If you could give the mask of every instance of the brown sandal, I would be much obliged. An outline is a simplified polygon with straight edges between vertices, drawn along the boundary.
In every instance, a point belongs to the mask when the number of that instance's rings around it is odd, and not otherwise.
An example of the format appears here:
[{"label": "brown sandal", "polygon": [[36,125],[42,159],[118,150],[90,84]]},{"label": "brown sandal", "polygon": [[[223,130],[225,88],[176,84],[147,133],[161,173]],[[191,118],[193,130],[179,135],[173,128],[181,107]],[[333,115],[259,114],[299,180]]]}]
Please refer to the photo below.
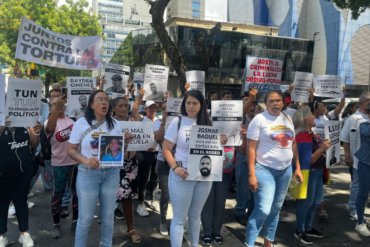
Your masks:
[{"label": "brown sandal", "polygon": [[136,230],[130,230],[132,231],[128,232],[127,236],[131,239],[133,243],[137,244],[141,242],[141,238],[140,237],[135,231]]}]

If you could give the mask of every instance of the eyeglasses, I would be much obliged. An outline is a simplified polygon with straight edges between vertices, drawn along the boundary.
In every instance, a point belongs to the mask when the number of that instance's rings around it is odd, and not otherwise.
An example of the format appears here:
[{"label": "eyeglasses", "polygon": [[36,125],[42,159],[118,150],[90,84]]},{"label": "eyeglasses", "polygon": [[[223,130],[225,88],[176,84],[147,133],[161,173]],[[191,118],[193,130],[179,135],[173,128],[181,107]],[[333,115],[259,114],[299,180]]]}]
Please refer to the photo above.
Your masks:
[{"label": "eyeglasses", "polygon": [[56,103],[52,103],[51,105],[50,103],[50,107],[55,107],[56,105]]},{"label": "eyeglasses", "polygon": [[109,98],[98,98],[94,101],[100,103],[106,102],[104,103],[106,103],[110,102]]}]

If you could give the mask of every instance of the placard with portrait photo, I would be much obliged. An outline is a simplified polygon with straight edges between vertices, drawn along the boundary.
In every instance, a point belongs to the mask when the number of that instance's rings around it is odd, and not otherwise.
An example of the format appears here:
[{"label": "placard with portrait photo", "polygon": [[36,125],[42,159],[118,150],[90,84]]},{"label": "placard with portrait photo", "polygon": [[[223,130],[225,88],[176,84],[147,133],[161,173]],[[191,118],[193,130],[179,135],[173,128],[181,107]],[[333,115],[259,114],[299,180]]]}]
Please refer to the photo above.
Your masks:
[{"label": "placard with portrait photo", "polygon": [[100,166],[123,166],[124,150],[124,136],[122,135],[100,135],[99,138],[99,144],[98,157],[100,164]]},{"label": "placard with portrait photo", "polygon": [[165,66],[154,65],[146,64],[145,68],[144,85],[145,93],[143,101],[152,100],[156,102],[164,102],[165,98],[165,93],[167,90],[168,77],[169,71],[169,67]]},{"label": "placard with portrait photo", "polygon": [[88,104],[88,100],[91,93],[92,87],[96,88],[96,78],[86,77],[67,77],[68,99],[68,117],[80,118],[85,116],[85,112],[87,108]]}]

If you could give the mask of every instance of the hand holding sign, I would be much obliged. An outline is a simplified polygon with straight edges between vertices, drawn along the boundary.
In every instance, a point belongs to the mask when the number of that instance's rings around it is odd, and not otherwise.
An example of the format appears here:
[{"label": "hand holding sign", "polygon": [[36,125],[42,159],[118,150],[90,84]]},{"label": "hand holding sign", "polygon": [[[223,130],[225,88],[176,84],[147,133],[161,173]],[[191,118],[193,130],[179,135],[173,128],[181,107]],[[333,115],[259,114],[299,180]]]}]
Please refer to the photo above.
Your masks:
[{"label": "hand holding sign", "polygon": [[34,135],[39,135],[42,129],[42,126],[40,122],[38,120],[36,124],[33,128],[32,126],[32,131]]},{"label": "hand holding sign", "polygon": [[174,172],[175,174],[179,176],[185,180],[188,176],[189,174],[187,170],[182,167],[177,167],[179,166],[175,167]]},{"label": "hand holding sign", "polygon": [[289,85],[289,89],[286,91],[289,93],[291,93],[295,86],[294,82],[293,84],[291,84]]},{"label": "hand holding sign", "polygon": [[190,85],[187,81],[184,87],[185,88],[185,92],[187,92],[190,87]]},{"label": "hand holding sign", "polygon": [[220,140],[223,145],[226,145],[228,138],[225,134],[221,134],[220,136]]},{"label": "hand holding sign", "polygon": [[93,169],[98,169],[100,167],[100,163],[98,159],[95,157],[91,157],[91,158],[86,160],[83,164],[84,165],[92,168]]},{"label": "hand holding sign", "polygon": [[322,152],[323,152],[330,148],[331,147],[331,143],[329,139],[325,139],[322,143],[320,148]]},{"label": "hand holding sign", "polygon": [[143,88],[139,91],[139,95],[142,99],[145,93],[145,89]]},{"label": "hand holding sign", "polygon": [[252,88],[249,93],[249,98],[247,98],[253,101],[258,93],[258,89],[254,88]]},{"label": "hand holding sign", "polygon": [[247,135],[247,131],[244,124],[241,124],[242,128],[240,131],[240,132],[242,135],[243,136]]},{"label": "hand holding sign", "polygon": [[128,144],[133,140],[134,136],[133,134],[128,132],[127,130],[124,134],[125,142],[125,144]]},{"label": "hand holding sign", "polygon": [[23,75],[20,69],[19,70],[19,66],[17,62],[17,60],[16,58],[15,65],[15,66],[13,70],[13,73],[16,78],[23,78]]},{"label": "hand holding sign", "polygon": [[165,93],[165,97],[166,101],[168,97],[169,99],[169,94],[167,90]]}]

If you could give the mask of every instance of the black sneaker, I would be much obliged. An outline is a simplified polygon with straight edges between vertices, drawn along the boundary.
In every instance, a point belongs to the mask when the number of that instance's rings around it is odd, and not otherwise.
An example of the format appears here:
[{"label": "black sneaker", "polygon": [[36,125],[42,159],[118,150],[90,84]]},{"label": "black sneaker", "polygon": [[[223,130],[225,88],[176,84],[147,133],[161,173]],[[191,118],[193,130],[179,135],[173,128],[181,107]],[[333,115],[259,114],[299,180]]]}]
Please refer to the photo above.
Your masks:
[{"label": "black sneaker", "polygon": [[77,224],[77,220],[73,220],[72,223],[71,227],[71,231],[74,232],[76,231]]},{"label": "black sneaker", "polygon": [[51,237],[52,239],[56,239],[60,238],[62,234],[61,233],[61,229],[60,225],[53,225],[52,228],[51,233]]},{"label": "black sneaker", "polygon": [[304,244],[308,245],[312,245],[314,243],[310,241],[309,241],[308,237],[305,232],[301,232],[297,230],[296,231],[294,235],[294,237]]},{"label": "black sneaker", "polygon": [[119,208],[116,208],[114,212],[115,218],[119,220],[123,220],[124,218],[124,216],[122,212]]},{"label": "black sneaker", "polygon": [[203,240],[203,244],[206,245],[210,246],[212,243],[212,236],[210,235],[204,235]]},{"label": "black sneaker", "polygon": [[221,235],[218,233],[214,233],[213,236],[214,242],[217,244],[222,244],[223,243],[223,239]]},{"label": "black sneaker", "polygon": [[307,236],[312,237],[321,238],[323,237],[323,233],[322,233],[318,231],[314,228],[310,229],[312,230],[307,230],[307,228],[305,232]]},{"label": "black sneaker", "polygon": [[63,207],[61,213],[61,217],[64,218],[68,217],[69,216],[68,207]]}]

